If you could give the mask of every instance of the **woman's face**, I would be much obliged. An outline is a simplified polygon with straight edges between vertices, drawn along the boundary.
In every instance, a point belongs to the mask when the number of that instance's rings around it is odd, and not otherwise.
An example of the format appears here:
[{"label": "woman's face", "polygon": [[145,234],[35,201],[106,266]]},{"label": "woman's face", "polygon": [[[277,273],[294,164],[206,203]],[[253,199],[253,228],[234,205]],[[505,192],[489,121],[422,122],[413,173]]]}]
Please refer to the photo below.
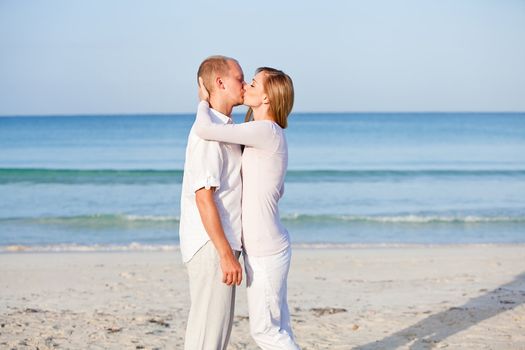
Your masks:
[{"label": "woman's face", "polygon": [[259,106],[264,103],[267,103],[267,96],[264,90],[264,86],[265,72],[260,72],[255,75],[251,83],[250,84],[246,84],[245,88],[244,99],[244,105],[254,108]]}]

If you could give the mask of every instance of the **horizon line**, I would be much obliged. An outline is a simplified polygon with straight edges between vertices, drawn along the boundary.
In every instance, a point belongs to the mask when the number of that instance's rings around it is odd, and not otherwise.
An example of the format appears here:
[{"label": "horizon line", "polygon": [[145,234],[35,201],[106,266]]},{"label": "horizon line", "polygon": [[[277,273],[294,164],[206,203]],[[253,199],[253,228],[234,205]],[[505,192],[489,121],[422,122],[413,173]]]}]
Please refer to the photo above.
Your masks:
[{"label": "horizon line", "polygon": [[[109,116],[114,117],[137,116],[182,116],[195,115],[197,112],[176,112],[172,113],[168,112],[154,112],[150,113],[146,112],[135,113],[127,112],[125,113],[95,113],[91,114],[87,113],[73,113],[69,114],[65,113],[51,114],[10,114],[0,115],[0,118],[13,118],[48,117],[92,117]],[[444,110],[442,111],[304,111],[292,112],[291,115],[296,114],[499,114],[524,114],[525,110],[521,111],[470,111],[450,111]],[[242,115],[245,113],[237,113],[235,112],[231,115]]]}]

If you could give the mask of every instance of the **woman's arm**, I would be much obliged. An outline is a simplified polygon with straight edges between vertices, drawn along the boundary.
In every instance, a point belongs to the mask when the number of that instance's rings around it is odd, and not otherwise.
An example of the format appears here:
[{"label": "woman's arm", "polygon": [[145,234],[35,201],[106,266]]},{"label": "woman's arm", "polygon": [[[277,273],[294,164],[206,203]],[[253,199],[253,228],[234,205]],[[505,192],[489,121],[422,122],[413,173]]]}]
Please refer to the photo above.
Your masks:
[{"label": "woman's arm", "polygon": [[265,148],[272,143],[274,136],[273,123],[268,121],[254,121],[241,124],[221,124],[213,123],[211,118],[209,105],[207,101],[201,101],[198,106],[196,122],[194,126],[194,130],[199,137],[208,140],[239,144],[259,148]]}]

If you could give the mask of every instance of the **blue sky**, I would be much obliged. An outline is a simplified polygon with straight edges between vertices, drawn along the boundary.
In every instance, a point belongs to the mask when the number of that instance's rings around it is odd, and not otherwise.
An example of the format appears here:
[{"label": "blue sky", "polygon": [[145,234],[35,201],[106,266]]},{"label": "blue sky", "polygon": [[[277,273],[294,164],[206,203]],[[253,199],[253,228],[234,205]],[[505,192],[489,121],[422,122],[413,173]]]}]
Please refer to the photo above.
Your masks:
[{"label": "blue sky", "polygon": [[34,1],[0,0],[0,115],[52,114],[186,113],[195,111],[197,99],[195,74],[201,60],[212,54],[224,54],[237,58],[243,66],[246,78],[250,79],[256,67],[264,65],[283,69],[292,76],[296,90],[295,112],[336,111],[525,111],[525,1],[517,0],[317,1],[162,1],[102,0]]}]

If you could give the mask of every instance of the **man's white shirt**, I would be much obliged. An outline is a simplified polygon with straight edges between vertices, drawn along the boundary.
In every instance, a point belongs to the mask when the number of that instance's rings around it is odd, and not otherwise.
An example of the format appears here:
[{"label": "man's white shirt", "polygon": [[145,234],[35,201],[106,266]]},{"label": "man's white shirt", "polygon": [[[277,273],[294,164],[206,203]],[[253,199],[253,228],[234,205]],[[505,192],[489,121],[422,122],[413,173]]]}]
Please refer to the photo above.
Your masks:
[{"label": "man's white shirt", "polygon": [[[214,196],[226,237],[233,250],[241,251],[241,200],[242,192],[241,169],[241,150],[240,145],[203,140],[196,135],[192,127],[188,139],[185,160],[181,199],[181,210],[179,236],[180,240],[180,247],[183,261],[188,262],[199,249],[207,243],[210,239],[203,225],[195,200],[195,192],[202,188],[217,187]],[[222,124],[233,123],[230,118],[219,112],[211,109],[213,116],[213,122]]]}]

